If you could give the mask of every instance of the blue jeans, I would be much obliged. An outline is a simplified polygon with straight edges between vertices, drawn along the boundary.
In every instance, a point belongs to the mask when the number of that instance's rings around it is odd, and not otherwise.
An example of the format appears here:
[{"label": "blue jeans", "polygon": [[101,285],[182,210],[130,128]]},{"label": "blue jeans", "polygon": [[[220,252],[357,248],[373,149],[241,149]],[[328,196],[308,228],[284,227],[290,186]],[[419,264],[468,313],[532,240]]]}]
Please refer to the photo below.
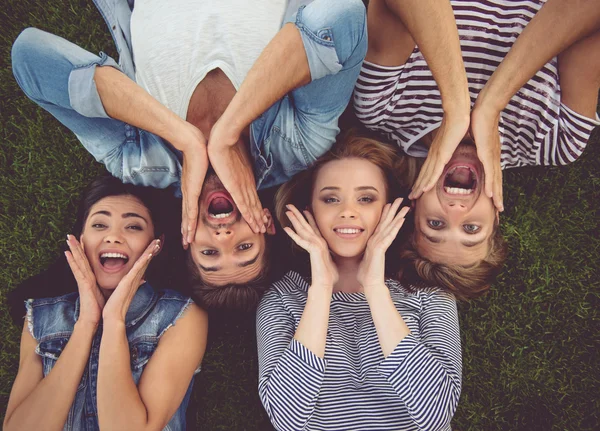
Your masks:
[{"label": "blue jeans", "polygon": [[[271,107],[251,125],[251,151],[254,161],[254,170],[258,189],[283,183],[296,173],[305,169],[331,147],[339,130],[336,123],[349,101],[367,49],[366,14],[361,0],[316,0],[299,9],[288,21],[294,22],[301,34],[311,73],[311,83],[291,92]],[[110,173],[125,182],[162,188],[173,185],[179,188],[181,171],[181,154],[162,138],[108,116],[103,107],[93,79],[96,66],[110,66],[122,70],[114,60],[103,53],[95,55],[62,38],[34,28],[28,28],[19,35],[12,48],[12,66],[16,80],[27,96],[49,112],[73,132],[94,158],[105,165]]]}]

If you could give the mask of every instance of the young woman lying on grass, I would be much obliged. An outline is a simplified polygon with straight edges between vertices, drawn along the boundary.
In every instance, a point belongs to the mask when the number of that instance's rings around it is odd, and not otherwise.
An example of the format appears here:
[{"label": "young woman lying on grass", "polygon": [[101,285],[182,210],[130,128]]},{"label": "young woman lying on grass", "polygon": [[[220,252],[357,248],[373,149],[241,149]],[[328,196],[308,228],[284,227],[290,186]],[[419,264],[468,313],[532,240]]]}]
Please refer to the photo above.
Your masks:
[{"label": "young woman lying on grass", "polygon": [[461,386],[461,349],[456,304],[453,295],[435,288],[410,289],[384,277],[386,251],[401,228],[408,208],[399,209],[403,199],[397,199],[393,176],[395,149],[364,138],[352,136],[342,140],[309,170],[282,186],[276,197],[277,215],[287,233],[297,245],[310,254],[311,279],[291,271],[265,294],[258,309],[257,328],[259,363],[259,395],[273,425],[279,430],[409,430],[448,430],[459,399]]},{"label": "young woman lying on grass", "polygon": [[207,334],[207,317],[189,298],[170,290],[155,290],[143,278],[152,257],[161,251],[161,226],[154,224],[153,209],[157,210],[154,191],[143,187],[122,184],[117,178],[103,176],[92,183],[80,203],[81,231],[67,237],[68,250],[65,254],[78,286],[78,292],[54,298],[29,300],[26,305],[27,313],[21,339],[19,370],[11,392],[4,423],[4,430],[46,429],[51,430],[93,430],[104,429],[135,430],[158,429],[185,430],[185,413],[195,374],[198,370],[204,353]]},{"label": "young woman lying on grass", "polygon": [[462,0],[439,1],[429,0],[372,0],[368,6],[369,50],[355,88],[354,105],[357,116],[364,125],[399,145],[407,155],[426,159],[409,197],[414,200],[415,229],[411,240],[406,242],[403,257],[420,277],[435,285],[456,289],[457,294],[472,298],[485,290],[505,260],[506,249],[498,227],[499,211],[503,210],[502,169],[525,166],[565,165],[574,161],[582,154],[592,131],[600,122],[596,113],[600,83],[600,1],[540,0],[517,1],[503,0],[470,1]]}]

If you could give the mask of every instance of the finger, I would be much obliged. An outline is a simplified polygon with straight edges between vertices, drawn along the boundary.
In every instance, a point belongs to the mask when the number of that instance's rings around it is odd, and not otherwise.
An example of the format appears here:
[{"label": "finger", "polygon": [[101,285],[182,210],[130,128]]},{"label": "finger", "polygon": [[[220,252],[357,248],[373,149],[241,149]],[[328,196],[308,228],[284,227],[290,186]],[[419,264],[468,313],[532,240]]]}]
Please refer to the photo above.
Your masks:
[{"label": "finger", "polygon": [[402,204],[403,198],[396,198],[392,204],[386,216],[386,222],[387,224],[392,223],[392,222],[396,216],[401,204]]},{"label": "finger", "polygon": [[186,250],[188,246],[187,241],[187,225],[188,225],[186,200],[186,196],[184,195],[182,199],[182,214],[181,233],[181,237],[182,245]]},{"label": "finger", "polygon": [[189,198],[187,204],[187,222],[186,224],[187,228],[186,243],[191,244],[195,235],[198,216],[198,201],[199,195],[194,193]]},{"label": "finger", "polygon": [[260,228],[254,219],[253,213],[252,212],[247,205],[238,198],[237,201],[235,195],[231,194],[232,198],[234,201],[242,217],[247,223],[250,227],[254,233],[260,233]]},{"label": "finger", "polygon": [[422,193],[421,186],[425,180],[426,174],[430,164],[431,159],[428,157],[422,167],[417,178],[414,184],[411,192],[409,196],[410,199],[418,199]]},{"label": "finger", "polygon": [[316,223],[316,221],[310,211],[305,210],[303,213],[307,220],[309,225],[317,236],[322,237],[322,235]]},{"label": "finger", "polygon": [[300,237],[305,238],[314,233],[306,221],[302,216],[291,211],[287,211],[286,214],[292,225],[294,230]]},{"label": "finger", "polygon": [[404,224],[405,218],[410,209],[409,207],[404,207],[394,218],[392,222],[391,222],[381,240],[381,245],[384,250],[387,250],[397,236],[399,231]]},{"label": "finger", "polygon": [[308,245],[306,241],[304,240],[298,235],[289,227],[284,227],[284,230],[291,239],[299,246],[305,250],[307,250]]},{"label": "finger", "polygon": [[255,187],[251,186],[248,192],[250,194],[251,210],[253,213],[253,218],[257,224],[259,228],[261,233],[266,233],[266,225],[264,212],[262,206],[262,204],[258,195]]},{"label": "finger", "polygon": [[495,182],[494,187],[494,191],[493,195],[494,203],[496,207],[500,212],[504,211],[503,200],[503,196],[502,173],[501,166],[497,166],[497,173]]},{"label": "finger", "polygon": [[134,264],[132,268],[124,278],[127,278],[131,283],[131,287],[139,287],[139,282],[143,276],[154,254],[159,251],[160,245],[159,247],[160,240],[155,240],[151,242],[142,255]]},{"label": "finger", "polygon": [[83,284],[84,286],[86,280],[84,275],[75,261],[71,252],[66,250],[64,253],[67,260],[69,266],[76,280],[79,289]]},{"label": "finger", "polygon": [[84,276],[88,276],[92,272],[86,255],[81,245],[77,239],[72,235],[67,235],[67,244],[69,247],[75,262]]}]

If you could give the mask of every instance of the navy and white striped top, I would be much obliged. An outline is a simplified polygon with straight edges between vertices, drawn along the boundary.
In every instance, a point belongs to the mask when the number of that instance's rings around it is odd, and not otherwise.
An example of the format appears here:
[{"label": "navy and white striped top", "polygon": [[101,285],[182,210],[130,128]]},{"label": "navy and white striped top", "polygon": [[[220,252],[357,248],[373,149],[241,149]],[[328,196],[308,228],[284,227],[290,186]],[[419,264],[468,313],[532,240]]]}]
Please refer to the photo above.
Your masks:
[{"label": "navy and white striped top", "polygon": [[[502,169],[531,165],[562,165],[575,161],[582,153],[592,131],[600,122],[599,118],[588,118],[572,110],[561,102],[557,57],[554,57],[539,70],[513,97],[501,114],[499,126],[502,147],[501,161]],[[380,133],[399,145],[407,155],[426,158],[427,150],[419,141],[421,137],[440,126],[443,115],[440,92],[420,49],[416,46],[405,64],[390,67],[364,62],[354,92],[354,106],[357,117],[365,126]],[[526,26],[544,4],[546,0],[450,0],[456,20],[472,103]]]},{"label": "navy and white striped top", "polygon": [[363,293],[336,293],[332,296],[324,359],[319,358],[293,338],[306,304],[309,283],[296,272],[289,272],[264,295],[257,313],[257,329],[259,364],[259,395],[275,429],[288,431],[295,430],[448,430],[460,396],[462,367],[459,329],[456,303],[453,296],[436,289],[421,290],[411,293],[392,280],[386,282],[397,309],[411,331],[386,359],[383,355],[369,307]]}]

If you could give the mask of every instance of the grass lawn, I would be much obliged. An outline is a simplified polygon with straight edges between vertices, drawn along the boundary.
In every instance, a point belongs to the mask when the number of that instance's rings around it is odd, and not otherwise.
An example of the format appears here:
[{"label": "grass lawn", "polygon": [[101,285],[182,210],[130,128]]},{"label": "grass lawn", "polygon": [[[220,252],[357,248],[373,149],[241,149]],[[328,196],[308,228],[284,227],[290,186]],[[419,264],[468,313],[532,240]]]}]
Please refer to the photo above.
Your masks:
[{"label": "grass lawn", "polygon": [[[488,296],[472,303],[460,305],[464,363],[462,396],[452,425],[455,430],[594,430],[600,422],[600,375],[597,355],[600,341],[600,133],[595,133],[583,157],[568,168],[534,168],[505,172],[505,210],[501,225],[511,246],[508,264]],[[83,186],[103,171],[67,129],[25,97],[15,83],[10,66],[10,46],[23,27],[34,26],[58,34],[93,52],[104,50],[114,57],[115,49],[104,23],[91,1],[77,0],[3,0],[0,9],[0,173],[0,420],[2,420],[17,368],[20,329],[10,322],[4,296],[23,279],[40,271],[58,256],[61,242],[73,223],[75,202]],[[191,430],[271,430],[257,395],[257,366],[253,316],[219,316],[211,320],[210,345],[188,410]]]}]

